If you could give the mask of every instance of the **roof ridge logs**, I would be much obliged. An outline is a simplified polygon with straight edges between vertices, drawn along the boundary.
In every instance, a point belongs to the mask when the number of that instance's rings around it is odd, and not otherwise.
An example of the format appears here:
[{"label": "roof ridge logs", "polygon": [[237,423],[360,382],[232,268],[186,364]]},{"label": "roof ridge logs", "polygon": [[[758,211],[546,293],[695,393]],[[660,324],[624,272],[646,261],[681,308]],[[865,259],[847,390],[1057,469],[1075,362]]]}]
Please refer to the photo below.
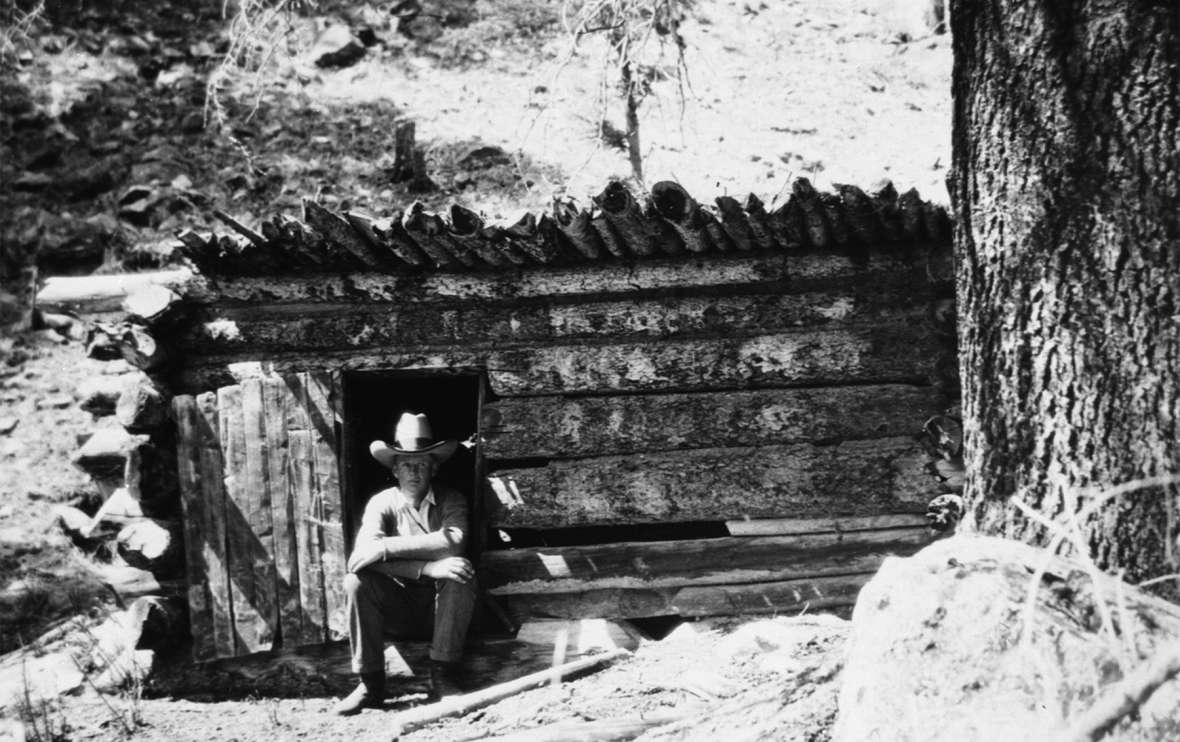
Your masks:
[{"label": "roof ridge logs", "polygon": [[551,213],[518,212],[495,224],[476,211],[456,204],[445,214],[435,213],[419,201],[385,219],[349,212],[338,214],[306,199],[302,221],[278,214],[254,229],[219,211],[213,214],[231,229],[227,234],[180,232],[180,251],[202,274],[223,276],[318,272],[497,271],[544,265],[572,265],[621,259],[640,260],[757,251],[841,251],[903,243],[950,243],[951,223],[945,206],[923,200],[915,188],[901,193],[887,180],[870,194],[853,185],[837,184],[834,192],[819,192],[805,177],[793,181],[788,199],[769,211],[753,193],[743,203],[730,196],[719,196],[713,205],[700,202],[674,181],[654,183],[651,193],[638,197],[619,181],[612,181],[582,209],[571,198],[555,198]]}]

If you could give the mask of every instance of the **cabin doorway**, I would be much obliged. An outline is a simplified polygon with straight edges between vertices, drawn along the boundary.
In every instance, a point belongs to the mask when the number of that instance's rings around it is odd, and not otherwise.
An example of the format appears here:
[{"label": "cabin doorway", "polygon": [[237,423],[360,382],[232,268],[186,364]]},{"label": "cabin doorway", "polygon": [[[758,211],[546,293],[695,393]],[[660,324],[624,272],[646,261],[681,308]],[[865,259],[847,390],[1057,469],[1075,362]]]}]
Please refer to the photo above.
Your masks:
[{"label": "cabin doorway", "polygon": [[[392,472],[373,459],[369,452],[370,443],[375,440],[392,441],[395,424],[403,412],[422,413],[428,417],[435,439],[474,440],[477,433],[483,385],[482,375],[475,372],[469,374],[377,371],[343,373],[343,429],[344,509],[347,525],[345,537],[349,553],[366,503],[371,495],[394,484]],[[468,499],[471,515],[470,553],[478,549],[482,520],[475,495],[483,464],[475,447],[460,445],[454,455],[441,466],[435,481],[458,490]]]}]

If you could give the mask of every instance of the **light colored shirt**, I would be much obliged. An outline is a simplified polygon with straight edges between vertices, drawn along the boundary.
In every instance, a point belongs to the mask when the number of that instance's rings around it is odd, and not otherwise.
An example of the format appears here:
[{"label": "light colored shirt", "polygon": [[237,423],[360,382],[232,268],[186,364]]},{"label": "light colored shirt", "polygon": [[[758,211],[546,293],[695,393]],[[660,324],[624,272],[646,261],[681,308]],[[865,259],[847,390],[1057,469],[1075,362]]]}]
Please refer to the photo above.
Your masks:
[{"label": "light colored shirt", "polygon": [[[416,510],[411,501],[396,486],[377,492],[367,502],[355,540],[356,545],[372,540],[429,534],[449,527],[458,529],[465,534],[468,529],[468,508],[464,497],[459,492],[445,487],[431,488]],[[370,566],[392,577],[407,579],[421,578],[421,569],[429,559],[394,558]]]}]

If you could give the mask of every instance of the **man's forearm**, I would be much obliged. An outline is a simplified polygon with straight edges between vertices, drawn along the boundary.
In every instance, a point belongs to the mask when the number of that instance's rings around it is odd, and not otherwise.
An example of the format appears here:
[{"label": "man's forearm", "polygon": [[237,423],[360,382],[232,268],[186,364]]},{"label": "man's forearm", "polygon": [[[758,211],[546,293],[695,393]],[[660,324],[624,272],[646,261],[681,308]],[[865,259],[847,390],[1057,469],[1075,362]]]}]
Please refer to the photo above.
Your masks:
[{"label": "man's forearm", "polygon": [[461,554],[463,549],[463,536],[461,532],[456,535],[447,529],[425,534],[385,537],[381,539],[385,560],[434,560]]},{"label": "man's forearm", "polygon": [[412,580],[421,578],[423,567],[429,562],[425,560],[407,559],[397,559],[385,562],[380,562],[369,565],[367,569],[374,570],[388,577]]}]

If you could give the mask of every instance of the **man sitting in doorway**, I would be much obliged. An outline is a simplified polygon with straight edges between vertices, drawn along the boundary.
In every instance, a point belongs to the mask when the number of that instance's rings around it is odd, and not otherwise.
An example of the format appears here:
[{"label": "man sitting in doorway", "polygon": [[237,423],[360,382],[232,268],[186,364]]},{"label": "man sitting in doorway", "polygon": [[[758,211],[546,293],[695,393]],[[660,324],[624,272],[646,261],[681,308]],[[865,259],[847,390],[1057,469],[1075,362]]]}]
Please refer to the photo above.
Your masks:
[{"label": "man sitting in doorway", "polygon": [[369,445],[373,458],[393,471],[398,484],[374,494],[367,503],[348,564],[345,585],[348,601],[352,670],[361,676],[358,688],[336,705],[336,714],[350,715],[366,707],[380,708],[385,698],[384,637],[386,630],[403,635],[422,635],[432,630],[430,683],[436,696],[459,694],[456,680],[465,637],[475,602],[474,568],[463,555],[468,525],[468,507],[460,492],[431,483],[441,463],[454,453],[458,444],[455,440],[435,441],[426,415],[404,413],[397,423],[393,445],[379,440]]}]

